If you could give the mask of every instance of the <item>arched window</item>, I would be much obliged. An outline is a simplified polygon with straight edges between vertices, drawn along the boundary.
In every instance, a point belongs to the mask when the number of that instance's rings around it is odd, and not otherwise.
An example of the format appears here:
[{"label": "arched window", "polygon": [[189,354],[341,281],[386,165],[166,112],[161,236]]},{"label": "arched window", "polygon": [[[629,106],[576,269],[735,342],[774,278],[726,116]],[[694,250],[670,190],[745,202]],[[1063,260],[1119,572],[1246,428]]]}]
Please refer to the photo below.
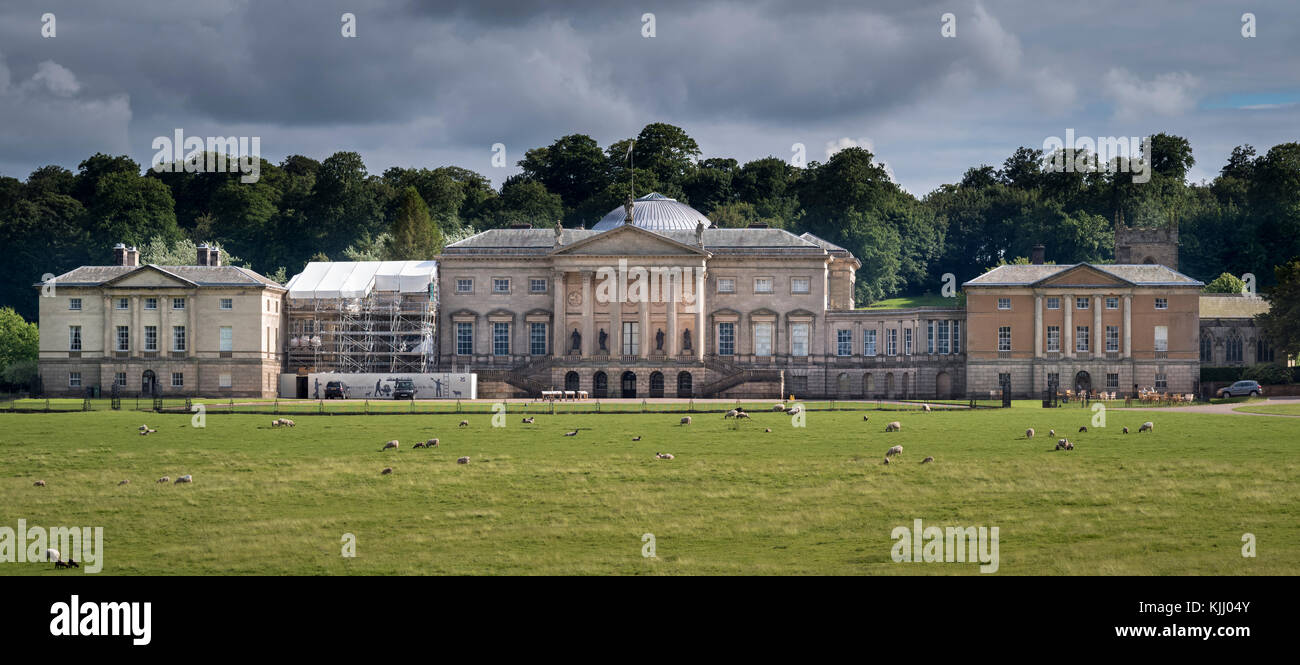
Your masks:
[{"label": "arched window", "polygon": [[866,373],[863,378],[863,385],[864,397],[870,398],[874,389],[874,384],[872,376],[870,373]]},{"label": "arched window", "polygon": [[598,398],[604,398],[608,397],[608,379],[606,373],[602,371],[593,375],[593,397]]},{"label": "arched window", "polygon": [[578,373],[570,370],[565,377],[565,390],[575,391],[580,390],[580,377]]},{"label": "arched window", "polygon": [[1256,362],[1261,363],[1269,363],[1274,362],[1275,355],[1273,350],[1266,340],[1259,338],[1256,343]]},{"label": "arched window", "polygon": [[1213,360],[1213,340],[1211,336],[1207,334],[1201,336],[1200,341],[1200,361],[1203,363],[1211,363]]},{"label": "arched window", "polygon": [[625,371],[621,377],[621,397],[626,398],[635,398],[637,395],[636,374],[630,371]]},{"label": "arched window", "polygon": [[690,372],[683,371],[678,374],[677,381],[677,397],[692,397],[692,376]]},{"label": "arched window", "polygon": [[650,375],[649,386],[650,398],[660,398],[664,397],[664,377],[661,372],[655,371]]},{"label": "arched window", "polygon": [[850,396],[851,387],[850,376],[846,373],[840,373],[837,377],[837,388],[838,396],[842,398],[846,398]]},{"label": "arched window", "polygon": [[1228,339],[1225,345],[1225,362],[1230,363],[1239,363],[1243,362],[1243,343],[1241,338],[1238,334],[1234,333]]}]

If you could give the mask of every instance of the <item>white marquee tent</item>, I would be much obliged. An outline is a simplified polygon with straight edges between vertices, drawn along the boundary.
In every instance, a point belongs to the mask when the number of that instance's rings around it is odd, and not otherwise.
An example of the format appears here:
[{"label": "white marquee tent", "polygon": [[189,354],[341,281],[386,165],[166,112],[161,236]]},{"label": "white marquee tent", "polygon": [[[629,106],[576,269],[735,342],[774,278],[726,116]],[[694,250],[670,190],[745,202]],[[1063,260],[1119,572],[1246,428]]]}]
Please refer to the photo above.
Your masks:
[{"label": "white marquee tent", "polygon": [[309,262],[301,273],[294,276],[287,285],[289,296],[292,300],[333,299],[358,299],[367,297],[372,291],[411,293],[429,292],[430,284],[436,279],[437,263],[433,261],[366,261],[362,262]]}]

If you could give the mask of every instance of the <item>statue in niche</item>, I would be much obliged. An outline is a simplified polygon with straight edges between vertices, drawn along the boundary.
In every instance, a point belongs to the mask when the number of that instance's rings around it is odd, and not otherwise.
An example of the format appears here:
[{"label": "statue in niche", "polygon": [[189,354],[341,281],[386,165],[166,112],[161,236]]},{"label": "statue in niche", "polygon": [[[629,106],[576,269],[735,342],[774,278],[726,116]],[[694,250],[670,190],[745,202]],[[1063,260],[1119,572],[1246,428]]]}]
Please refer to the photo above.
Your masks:
[{"label": "statue in niche", "polygon": [[571,336],[572,342],[571,351],[579,351],[581,347],[581,335],[577,329],[575,328]]},{"label": "statue in niche", "polygon": [[656,350],[662,351],[665,337],[664,333],[662,329],[658,329],[656,335]]},{"label": "statue in niche", "polygon": [[601,351],[607,351],[607,343],[608,335],[602,327],[599,333],[599,347]]},{"label": "statue in niche", "polygon": [[691,333],[690,329],[683,330],[683,351],[692,351]]}]

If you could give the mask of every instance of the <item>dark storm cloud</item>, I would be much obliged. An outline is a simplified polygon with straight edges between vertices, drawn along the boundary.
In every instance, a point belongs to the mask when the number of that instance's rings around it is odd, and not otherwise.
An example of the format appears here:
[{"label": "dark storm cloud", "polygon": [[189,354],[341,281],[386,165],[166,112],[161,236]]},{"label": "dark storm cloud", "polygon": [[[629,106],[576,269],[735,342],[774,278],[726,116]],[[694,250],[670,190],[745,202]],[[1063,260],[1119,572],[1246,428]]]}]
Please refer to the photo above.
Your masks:
[{"label": "dark storm cloud", "polygon": [[[503,142],[512,165],[525,151],[570,133],[587,133],[606,145],[658,120],[680,125],[698,140],[706,155],[789,157],[792,143],[803,143],[812,160],[845,145],[870,145],[910,190],[921,194],[978,162],[998,163],[1018,145],[1036,146],[1069,127],[1098,136],[1173,131],[1191,138],[1200,162],[1193,175],[1211,176],[1233,144],[1249,142],[1264,146],[1294,138],[1295,105],[1250,111],[1201,108],[1202,99],[1300,92],[1296,63],[1298,12],[1293,3],[1267,2],[1252,8],[1226,8],[1214,3],[1112,3],[1047,7],[1038,2],[813,3],[799,2],[413,2],[261,2],[230,0],[159,2],[23,2],[0,9],[0,173],[21,177],[45,162],[69,166],[95,151],[124,152],[147,164],[152,139],[181,127],[190,135],[261,135],[264,156],[275,161],[292,152],[322,158],[339,149],[358,150],[374,173],[392,165],[460,164],[500,181],[515,169],[490,168],[491,145]],[[1240,13],[1257,13],[1259,38],[1240,38]],[[58,37],[41,39],[39,19],[46,10],[57,15]],[[940,14],[957,15],[958,38],[940,38]],[[342,39],[340,15],[356,14],[358,38]],[[656,37],[642,38],[642,14],[654,13]]]}]

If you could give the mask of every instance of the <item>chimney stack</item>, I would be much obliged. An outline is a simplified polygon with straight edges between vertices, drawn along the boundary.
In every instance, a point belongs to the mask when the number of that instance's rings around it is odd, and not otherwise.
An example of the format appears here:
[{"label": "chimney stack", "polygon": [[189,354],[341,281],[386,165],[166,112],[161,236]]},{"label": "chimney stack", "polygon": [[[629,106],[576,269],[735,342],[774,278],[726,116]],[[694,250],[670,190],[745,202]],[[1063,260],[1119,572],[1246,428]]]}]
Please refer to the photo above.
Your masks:
[{"label": "chimney stack", "polygon": [[221,266],[221,261],[220,257],[221,251],[216,245],[209,246],[208,255],[208,259],[207,266]]},{"label": "chimney stack", "polygon": [[196,265],[201,266],[205,266],[209,265],[209,247],[206,243],[202,243],[197,246],[197,256]]},{"label": "chimney stack", "polygon": [[1045,246],[1042,244],[1037,244],[1033,246],[1031,254],[1030,263],[1034,265],[1043,265],[1045,261]]},{"label": "chimney stack", "polygon": [[113,255],[114,265],[121,266],[128,266],[127,251],[125,243],[116,243],[113,247]]},{"label": "chimney stack", "polygon": [[132,246],[126,249],[126,265],[133,267],[139,267],[139,258],[140,254],[138,248]]}]

